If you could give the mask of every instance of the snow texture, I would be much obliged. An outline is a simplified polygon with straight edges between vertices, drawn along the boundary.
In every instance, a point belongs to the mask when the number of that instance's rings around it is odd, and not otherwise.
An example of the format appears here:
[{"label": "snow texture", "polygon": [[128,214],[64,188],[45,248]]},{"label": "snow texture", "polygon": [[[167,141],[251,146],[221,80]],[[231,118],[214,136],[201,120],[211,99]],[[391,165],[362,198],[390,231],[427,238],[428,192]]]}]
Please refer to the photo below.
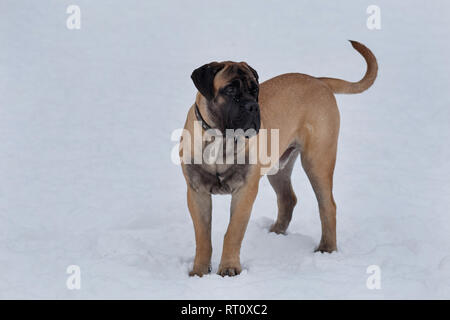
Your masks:
[{"label": "snow texture", "polygon": [[[99,298],[208,299],[416,299],[450,299],[450,157],[449,138],[450,102],[448,1],[254,1],[119,1],[57,0],[35,1],[0,0],[0,222],[0,298],[89,299]],[[229,214],[229,196],[216,196],[213,201],[213,273],[202,278],[188,276],[194,257],[194,233],[186,202],[186,186],[180,168],[171,162],[171,152],[176,143],[170,139],[173,130],[182,127],[196,91],[189,77],[193,69],[207,62],[225,60],[246,61],[258,71],[262,81],[285,72],[300,72],[318,76],[332,76],[354,81],[363,77],[365,62],[346,40],[358,40],[372,49],[379,61],[379,77],[372,88],[362,94],[337,96],[342,119],[334,188],[338,211],[338,253],[326,254],[312,252],[320,240],[320,223],[317,205],[312,189],[298,162],[293,172],[293,182],[299,201],[286,237],[267,232],[276,215],[276,197],[265,177],[262,181],[240,255],[244,273],[233,278],[216,275]],[[81,30],[66,29],[66,8],[73,3],[81,7]],[[373,3],[381,8],[381,30],[368,30],[366,8]],[[67,290],[67,266],[78,265],[81,269],[81,290]],[[379,265],[381,272],[381,290],[369,290],[366,285],[369,265]]]}]

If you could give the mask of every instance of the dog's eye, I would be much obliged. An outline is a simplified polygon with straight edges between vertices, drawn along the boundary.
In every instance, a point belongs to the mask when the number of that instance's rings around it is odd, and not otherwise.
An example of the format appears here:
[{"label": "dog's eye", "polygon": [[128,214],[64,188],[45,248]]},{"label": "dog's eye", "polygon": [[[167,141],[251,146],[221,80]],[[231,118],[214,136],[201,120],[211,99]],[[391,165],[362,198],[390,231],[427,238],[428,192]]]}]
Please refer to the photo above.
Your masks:
[{"label": "dog's eye", "polygon": [[224,88],[224,93],[228,95],[235,95],[237,93],[237,89],[236,87],[232,85],[229,85]]},{"label": "dog's eye", "polygon": [[250,89],[250,93],[255,96],[257,96],[259,91],[258,87],[254,87]]}]

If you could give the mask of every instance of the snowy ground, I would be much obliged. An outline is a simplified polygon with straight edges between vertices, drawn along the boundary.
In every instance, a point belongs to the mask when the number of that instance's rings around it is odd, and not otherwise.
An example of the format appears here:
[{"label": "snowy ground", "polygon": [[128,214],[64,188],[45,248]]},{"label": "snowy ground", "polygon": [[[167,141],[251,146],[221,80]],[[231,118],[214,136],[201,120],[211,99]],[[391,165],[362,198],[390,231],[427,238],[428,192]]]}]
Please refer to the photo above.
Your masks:
[{"label": "snowy ground", "polygon": [[[31,1],[2,0],[0,4],[0,237],[0,298],[199,298],[225,299],[420,298],[450,298],[450,151],[448,147],[450,107],[448,1],[347,1],[343,2],[303,1],[118,1],[59,0]],[[312,253],[320,238],[320,223],[314,194],[299,164],[295,168],[293,182],[299,200],[287,237],[270,234],[267,229],[276,216],[276,201],[267,179],[263,179],[243,245],[241,259],[245,271],[238,277],[222,278],[214,274],[201,278],[188,278],[194,255],[193,230],[185,200],[185,185],[180,168],[170,162],[171,131],[182,126],[195,92],[189,73],[199,65],[215,60],[247,60],[264,80],[281,73],[296,71],[319,76],[334,76],[350,80],[360,79],[366,65],[345,39],[360,40],[375,52],[381,69],[375,86],[361,95],[337,96],[341,114],[341,133],[335,179],[335,196],[338,207],[338,253],[326,254]],[[213,225],[213,271],[217,270],[228,217],[229,196],[214,198]],[[72,3],[81,6],[82,30],[69,31],[66,27],[66,7]],[[381,7],[382,29],[373,31],[366,29],[366,7],[372,3]],[[66,267],[73,264],[81,267],[81,290],[66,289]],[[381,267],[381,290],[369,290],[366,286],[368,265]]]}]

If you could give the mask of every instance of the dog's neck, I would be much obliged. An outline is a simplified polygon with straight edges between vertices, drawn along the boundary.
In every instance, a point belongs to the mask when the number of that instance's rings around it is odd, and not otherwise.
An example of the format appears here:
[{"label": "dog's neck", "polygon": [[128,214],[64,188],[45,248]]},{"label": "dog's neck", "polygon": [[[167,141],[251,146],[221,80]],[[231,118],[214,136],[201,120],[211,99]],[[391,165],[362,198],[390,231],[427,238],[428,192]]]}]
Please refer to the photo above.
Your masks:
[{"label": "dog's neck", "polygon": [[208,110],[208,102],[206,98],[198,92],[194,103],[195,113],[196,119],[202,123],[202,126],[205,130],[212,129],[216,128],[217,126],[211,118],[209,113]]},{"label": "dog's neck", "polygon": [[213,128],[212,127],[212,126],[208,124],[201,114],[197,103],[196,102],[194,108],[196,109],[194,110],[196,118],[199,122],[201,122],[202,127],[205,131]]},{"label": "dog's neck", "polygon": [[[204,134],[208,134],[208,130],[215,130],[217,129],[214,123],[208,116],[207,107],[206,108],[207,101],[201,95],[195,102],[193,107],[194,109],[195,121],[199,121],[204,132]],[[245,139],[244,143],[237,143],[237,140],[233,137],[227,138],[225,132],[222,133],[223,140],[222,143],[222,151],[223,161],[232,154],[234,159],[240,152],[247,152],[248,148],[248,141],[249,140]],[[210,138],[204,139],[202,138],[202,142],[199,146],[201,145],[202,151],[209,145],[216,140]],[[231,147],[230,142],[232,145]]]}]

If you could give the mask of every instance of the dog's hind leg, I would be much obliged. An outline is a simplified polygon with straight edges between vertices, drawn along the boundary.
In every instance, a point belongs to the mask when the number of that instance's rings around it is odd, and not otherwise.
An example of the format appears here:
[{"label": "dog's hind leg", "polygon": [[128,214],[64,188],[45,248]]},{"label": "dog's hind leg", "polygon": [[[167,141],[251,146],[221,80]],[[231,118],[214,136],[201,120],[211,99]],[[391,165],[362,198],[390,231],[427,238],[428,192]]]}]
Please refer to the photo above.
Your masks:
[{"label": "dog's hind leg", "polygon": [[[279,234],[285,234],[292,217],[293,210],[297,202],[297,199],[292,187],[291,180],[291,175],[296,159],[298,158],[299,152],[296,147],[291,147],[282,155],[280,162],[285,162],[280,164],[281,167],[276,174],[272,175],[268,174],[268,179],[274,190],[277,196],[278,213],[276,222],[271,226],[270,231]],[[282,158],[286,157],[286,159]]]},{"label": "dog's hind leg", "polygon": [[316,251],[325,252],[331,252],[337,250],[336,239],[336,205],[332,194],[333,180],[333,174],[335,165],[337,146],[337,130],[331,130],[325,135],[318,137],[314,137],[314,141],[310,141],[307,148],[303,149],[301,155],[302,165],[310,181],[318,202],[320,216],[322,229],[322,234],[320,243]]}]

